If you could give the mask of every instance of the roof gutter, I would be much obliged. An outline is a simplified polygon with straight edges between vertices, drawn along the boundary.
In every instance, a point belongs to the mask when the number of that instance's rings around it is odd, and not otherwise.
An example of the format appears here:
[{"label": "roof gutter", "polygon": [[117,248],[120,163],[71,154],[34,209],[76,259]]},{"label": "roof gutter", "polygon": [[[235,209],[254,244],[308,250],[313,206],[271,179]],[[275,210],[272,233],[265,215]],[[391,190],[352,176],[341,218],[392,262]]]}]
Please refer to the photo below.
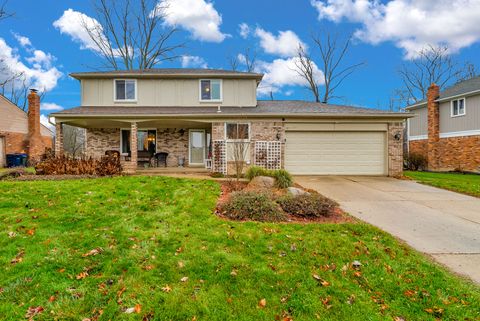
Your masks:
[{"label": "roof gutter", "polygon": [[157,118],[174,118],[191,119],[214,118],[250,117],[251,118],[306,118],[304,117],[313,118],[383,118],[405,119],[414,117],[414,114],[410,113],[375,114],[337,114],[333,113],[317,114],[306,113],[288,114],[289,115],[283,114],[228,114],[224,113],[222,114],[214,113],[195,115],[169,114],[147,114],[141,115],[137,114],[133,115],[117,114],[105,114],[101,115],[95,114],[57,114],[53,113],[48,116],[59,118],[97,118],[101,119],[110,118],[124,118],[128,119],[137,118],[141,119],[150,118],[154,119]]},{"label": "roof gutter", "polygon": [[166,74],[144,73],[91,73],[93,74],[85,73],[70,73],[69,76],[78,80],[87,79],[110,79],[117,78],[156,79],[189,79],[208,78],[239,79],[256,79],[260,81],[264,75],[262,74],[238,74],[222,73],[212,74],[208,73],[188,74]]}]

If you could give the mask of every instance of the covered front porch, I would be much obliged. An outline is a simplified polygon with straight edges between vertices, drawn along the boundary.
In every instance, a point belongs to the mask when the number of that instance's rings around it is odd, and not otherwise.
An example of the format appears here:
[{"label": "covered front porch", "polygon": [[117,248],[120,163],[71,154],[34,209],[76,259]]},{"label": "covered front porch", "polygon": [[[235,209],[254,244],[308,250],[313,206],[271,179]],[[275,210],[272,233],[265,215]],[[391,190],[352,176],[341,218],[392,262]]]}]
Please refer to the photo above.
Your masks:
[{"label": "covered front porch", "polygon": [[113,153],[118,154],[126,173],[134,173],[139,170],[168,168],[172,169],[177,168],[182,169],[189,168],[200,170],[210,171],[212,167],[212,123],[207,121],[178,119],[85,119],[64,119],[56,123],[57,131],[56,152],[57,156],[63,153],[63,124],[85,128],[85,156],[97,158]]}]

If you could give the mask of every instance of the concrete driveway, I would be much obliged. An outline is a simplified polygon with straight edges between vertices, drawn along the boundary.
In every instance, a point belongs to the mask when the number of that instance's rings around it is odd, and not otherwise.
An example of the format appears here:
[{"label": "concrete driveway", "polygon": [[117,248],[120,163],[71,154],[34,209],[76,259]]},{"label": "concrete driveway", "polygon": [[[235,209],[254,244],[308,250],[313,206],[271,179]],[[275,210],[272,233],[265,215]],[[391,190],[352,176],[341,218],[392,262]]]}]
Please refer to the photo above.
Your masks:
[{"label": "concrete driveway", "polygon": [[322,194],[337,201],[345,211],[358,218],[382,229],[400,238],[417,250],[429,254],[435,259],[457,273],[465,275],[480,284],[480,199],[416,183],[412,181],[400,180],[384,177],[372,177],[298,176],[294,180],[305,187],[316,190]]}]

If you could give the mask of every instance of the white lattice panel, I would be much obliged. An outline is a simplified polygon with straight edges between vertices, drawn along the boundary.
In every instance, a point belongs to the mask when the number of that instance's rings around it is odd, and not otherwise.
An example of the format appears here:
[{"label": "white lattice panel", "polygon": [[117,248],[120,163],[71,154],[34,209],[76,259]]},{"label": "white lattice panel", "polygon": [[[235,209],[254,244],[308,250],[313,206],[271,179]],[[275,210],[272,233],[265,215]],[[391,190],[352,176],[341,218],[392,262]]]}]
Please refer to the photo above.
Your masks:
[{"label": "white lattice panel", "polygon": [[254,161],[255,165],[268,169],[276,170],[281,168],[281,143],[278,141],[256,141],[255,144]]},{"label": "white lattice panel", "polygon": [[214,141],[213,142],[213,162],[212,166],[213,172],[221,173],[225,175],[227,174],[227,153],[226,142],[222,140],[216,140]]}]

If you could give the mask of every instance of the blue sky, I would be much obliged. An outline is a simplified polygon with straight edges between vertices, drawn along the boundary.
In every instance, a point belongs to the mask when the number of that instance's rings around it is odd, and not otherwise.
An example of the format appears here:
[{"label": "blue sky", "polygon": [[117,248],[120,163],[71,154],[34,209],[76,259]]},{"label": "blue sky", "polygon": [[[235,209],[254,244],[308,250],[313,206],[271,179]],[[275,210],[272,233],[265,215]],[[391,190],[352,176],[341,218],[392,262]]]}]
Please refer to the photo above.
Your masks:
[{"label": "blue sky", "polygon": [[[274,91],[274,99],[311,99],[310,94],[286,71],[285,66],[292,57],[291,50],[301,41],[314,57],[318,54],[310,38],[311,33],[318,33],[327,28],[345,35],[354,34],[354,43],[346,63],[366,62],[366,64],[344,83],[337,94],[343,97],[333,102],[378,108],[388,108],[388,100],[394,89],[402,86],[396,71],[404,59],[414,59],[416,50],[427,44],[448,44],[457,59],[480,65],[480,32],[478,26],[480,15],[480,0],[452,1],[416,0],[395,0],[382,2],[363,0],[280,0],[245,0],[241,1],[221,0],[175,0],[174,4],[184,4],[178,10],[187,15],[187,19],[176,18],[174,11],[169,23],[178,25],[180,30],[174,41],[186,41],[188,46],[177,53],[192,57],[193,67],[207,65],[211,68],[229,68],[228,57],[237,55],[249,47],[256,50],[260,65],[259,70],[268,74],[266,87]],[[8,2],[7,9],[16,13],[14,17],[0,22],[0,48],[8,58],[28,69],[34,84],[42,82],[48,83],[48,91],[43,101],[44,105],[42,112],[46,114],[56,109],[76,107],[80,104],[79,83],[68,76],[70,72],[87,71],[100,65],[100,59],[93,50],[85,49],[85,43],[74,39],[77,31],[64,13],[69,9],[76,14],[93,15],[90,1],[56,0],[18,0]],[[182,67],[182,61],[163,63],[157,67]],[[195,15],[199,22],[193,25],[187,14]],[[241,25],[248,26],[249,33],[240,35]],[[214,26],[205,32],[205,23],[210,23]],[[53,24],[63,16],[62,23]],[[185,12],[194,7],[196,12]],[[258,96],[267,100],[269,96]]]}]

